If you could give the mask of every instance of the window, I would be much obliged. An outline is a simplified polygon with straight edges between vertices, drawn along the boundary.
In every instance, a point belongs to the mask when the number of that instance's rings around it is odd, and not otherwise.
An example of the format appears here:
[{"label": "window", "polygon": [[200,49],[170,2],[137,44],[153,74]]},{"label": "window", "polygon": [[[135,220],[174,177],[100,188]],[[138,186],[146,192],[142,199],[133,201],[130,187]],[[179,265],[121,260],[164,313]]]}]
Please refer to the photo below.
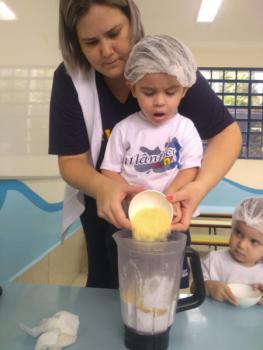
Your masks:
[{"label": "window", "polygon": [[255,68],[209,68],[205,67],[200,69],[200,71],[207,80],[211,87],[228,108],[238,123],[241,129],[243,140],[242,150],[239,158],[259,159],[263,159],[263,69]]}]

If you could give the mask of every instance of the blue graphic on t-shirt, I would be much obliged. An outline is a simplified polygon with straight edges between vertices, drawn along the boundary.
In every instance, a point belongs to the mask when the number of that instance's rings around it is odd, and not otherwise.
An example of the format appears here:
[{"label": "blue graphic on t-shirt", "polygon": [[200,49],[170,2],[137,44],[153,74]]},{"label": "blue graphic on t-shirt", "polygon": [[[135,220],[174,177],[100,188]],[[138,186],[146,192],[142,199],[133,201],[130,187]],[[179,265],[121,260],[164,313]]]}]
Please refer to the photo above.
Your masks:
[{"label": "blue graphic on t-shirt", "polygon": [[170,141],[165,143],[165,148],[163,151],[158,147],[152,150],[142,146],[140,149],[141,153],[134,156],[130,159],[126,159],[126,164],[134,165],[135,170],[139,172],[148,172],[151,170],[158,173],[164,172],[176,168],[180,169],[180,155],[179,150],[180,152],[181,147],[176,137],[175,137]]}]

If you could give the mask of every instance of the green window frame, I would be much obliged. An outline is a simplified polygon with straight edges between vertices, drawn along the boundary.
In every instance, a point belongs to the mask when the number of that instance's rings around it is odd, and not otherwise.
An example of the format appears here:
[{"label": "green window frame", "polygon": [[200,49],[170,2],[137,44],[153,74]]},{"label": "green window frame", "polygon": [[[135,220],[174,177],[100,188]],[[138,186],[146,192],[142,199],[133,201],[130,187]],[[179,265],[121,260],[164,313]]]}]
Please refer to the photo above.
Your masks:
[{"label": "green window frame", "polygon": [[199,69],[201,73],[206,79],[218,97],[222,100],[236,120],[240,127],[242,134],[243,141],[241,153],[239,158],[252,159],[263,159],[263,68],[240,68],[218,67],[201,67]]}]

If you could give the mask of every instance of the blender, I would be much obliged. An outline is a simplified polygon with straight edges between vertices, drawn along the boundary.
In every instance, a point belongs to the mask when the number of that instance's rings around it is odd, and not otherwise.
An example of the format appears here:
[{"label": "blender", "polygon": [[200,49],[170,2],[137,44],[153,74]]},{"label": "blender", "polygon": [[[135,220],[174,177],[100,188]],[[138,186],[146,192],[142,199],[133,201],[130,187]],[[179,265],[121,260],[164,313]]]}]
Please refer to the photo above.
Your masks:
[{"label": "blender", "polygon": [[[120,230],[113,235],[117,245],[118,253],[119,290],[120,296],[122,318],[124,325],[124,342],[126,347],[131,350],[167,350],[169,343],[169,331],[175,320],[176,312],[182,311],[194,308],[200,305],[203,301],[205,297],[205,290],[199,255],[191,248],[186,246],[186,235],[178,232],[172,232],[166,241],[161,241],[147,242],[134,240],[130,231],[126,230]],[[183,262],[184,255],[189,258],[195,287],[194,294],[183,299],[178,299],[179,293]]]}]

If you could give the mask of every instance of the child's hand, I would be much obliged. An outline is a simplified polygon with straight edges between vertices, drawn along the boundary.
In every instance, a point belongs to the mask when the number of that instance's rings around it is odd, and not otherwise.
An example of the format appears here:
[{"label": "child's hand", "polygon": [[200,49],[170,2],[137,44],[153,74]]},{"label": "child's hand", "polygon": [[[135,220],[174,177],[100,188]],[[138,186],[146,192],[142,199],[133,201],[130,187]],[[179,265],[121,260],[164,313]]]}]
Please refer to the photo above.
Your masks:
[{"label": "child's hand", "polygon": [[[260,290],[263,294],[263,284],[259,283],[255,284],[252,284],[252,288],[256,290]],[[258,304],[263,305],[263,296],[262,296],[258,303]]]},{"label": "child's hand", "polygon": [[234,305],[238,305],[237,301],[235,297],[228,286],[224,282],[213,280],[207,280],[206,279],[205,284],[207,295],[220,302],[227,301],[232,304]]}]

